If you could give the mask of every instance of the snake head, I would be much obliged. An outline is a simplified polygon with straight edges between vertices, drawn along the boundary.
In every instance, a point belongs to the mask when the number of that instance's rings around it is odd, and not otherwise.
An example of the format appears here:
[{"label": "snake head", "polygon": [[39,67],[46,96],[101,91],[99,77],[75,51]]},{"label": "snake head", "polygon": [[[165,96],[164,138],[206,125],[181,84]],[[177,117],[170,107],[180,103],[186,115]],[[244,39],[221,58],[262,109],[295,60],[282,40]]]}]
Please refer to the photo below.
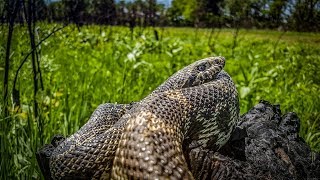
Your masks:
[{"label": "snake head", "polygon": [[185,82],[183,86],[182,85],[183,88],[188,87],[196,86],[208,82],[212,81],[215,77],[223,68],[225,64],[225,58],[223,57],[210,57],[195,62],[192,64],[186,67],[187,73],[186,73],[188,77],[187,77]]},{"label": "snake head", "polygon": [[152,92],[152,94],[162,92],[169,90],[173,90],[190,87],[199,85],[214,80],[216,76],[223,68],[225,64],[225,58],[223,57],[209,57],[195,62],[178,71],[170,77],[169,77],[167,81],[160,85],[157,89]]}]

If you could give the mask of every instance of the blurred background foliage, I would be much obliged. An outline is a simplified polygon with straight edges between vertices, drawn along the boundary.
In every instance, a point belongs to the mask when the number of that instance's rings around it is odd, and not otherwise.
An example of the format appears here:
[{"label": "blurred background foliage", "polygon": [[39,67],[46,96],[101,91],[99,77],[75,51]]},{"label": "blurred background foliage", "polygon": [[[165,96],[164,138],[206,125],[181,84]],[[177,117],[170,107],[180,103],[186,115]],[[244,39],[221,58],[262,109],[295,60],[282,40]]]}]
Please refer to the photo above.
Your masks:
[{"label": "blurred background foliage", "polygon": [[142,99],[175,72],[196,60],[210,56],[224,56],[227,60],[225,68],[235,82],[239,93],[241,113],[245,113],[262,99],[281,105],[283,113],[291,111],[296,112],[301,119],[300,134],[314,151],[320,151],[320,98],[319,93],[320,79],[319,66],[320,68],[319,1],[305,0],[278,0],[270,1],[262,0],[232,1],[226,0],[212,1],[174,0],[170,3],[161,4],[154,0],[141,1],[83,0],[65,0],[52,2],[37,0],[0,0],[0,71],[2,88],[0,109],[1,113],[0,122],[0,179],[42,179],[35,157],[37,149],[50,141],[51,137],[56,134],[70,135],[80,128],[87,120],[98,105],[104,103],[128,103]]},{"label": "blurred background foliage", "polygon": [[31,2],[33,8],[29,9],[19,8],[16,21],[22,23],[26,21],[25,11],[33,10],[36,20],[51,22],[55,22],[74,23],[80,26],[87,24],[102,24],[132,26],[181,26],[204,27],[220,27],[235,28],[239,27],[248,28],[254,28],[287,29],[297,31],[319,31],[320,23],[320,0],[157,0],[58,0],[0,0],[0,22],[6,22],[9,15],[7,11],[11,11],[15,3],[19,4],[21,8]]}]

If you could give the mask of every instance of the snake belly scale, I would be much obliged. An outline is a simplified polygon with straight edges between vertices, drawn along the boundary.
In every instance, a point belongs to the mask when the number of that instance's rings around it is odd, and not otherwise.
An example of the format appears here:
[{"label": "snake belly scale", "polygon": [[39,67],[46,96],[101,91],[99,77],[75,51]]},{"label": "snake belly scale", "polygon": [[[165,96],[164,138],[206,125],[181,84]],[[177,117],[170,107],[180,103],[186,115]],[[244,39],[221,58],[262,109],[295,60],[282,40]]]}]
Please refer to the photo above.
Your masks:
[{"label": "snake belly scale", "polygon": [[231,78],[223,69],[225,62],[224,57],[209,57],[195,62],[175,73],[149,95],[137,103],[126,105],[105,104],[98,107],[89,120],[80,130],[60,144],[54,151],[50,160],[50,168],[53,179],[126,179],[194,179],[188,168],[187,162],[185,158],[183,145],[185,142],[192,143],[211,149],[219,149],[228,140],[235,125],[239,119],[239,106],[237,90]]}]

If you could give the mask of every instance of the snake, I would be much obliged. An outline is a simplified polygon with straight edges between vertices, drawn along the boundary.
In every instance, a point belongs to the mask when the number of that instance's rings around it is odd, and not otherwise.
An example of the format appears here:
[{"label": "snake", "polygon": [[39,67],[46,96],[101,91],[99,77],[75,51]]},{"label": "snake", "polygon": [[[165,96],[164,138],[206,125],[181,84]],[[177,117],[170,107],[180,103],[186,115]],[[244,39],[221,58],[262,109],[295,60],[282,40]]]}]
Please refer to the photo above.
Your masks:
[{"label": "snake", "polygon": [[138,102],[127,104],[114,104],[108,103],[100,105],[91,116],[87,123],[75,133],[67,138],[56,147],[50,158],[50,170],[53,179],[194,179],[185,156],[184,152],[200,146],[212,150],[218,150],[226,143],[239,119],[239,102],[236,87],[229,74],[223,70],[225,63],[225,57],[211,57],[199,60],[183,68],[172,75],[163,83],[147,96]]}]

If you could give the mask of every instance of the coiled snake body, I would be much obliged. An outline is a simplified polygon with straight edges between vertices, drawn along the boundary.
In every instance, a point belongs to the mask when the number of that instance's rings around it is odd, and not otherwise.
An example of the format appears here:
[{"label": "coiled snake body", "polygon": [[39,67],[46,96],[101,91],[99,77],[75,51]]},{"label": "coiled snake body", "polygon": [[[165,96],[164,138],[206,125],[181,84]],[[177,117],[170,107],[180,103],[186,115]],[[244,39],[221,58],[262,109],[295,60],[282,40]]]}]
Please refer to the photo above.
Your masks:
[{"label": "coiled snake body", "polygon": [[99,106],[90,119],[80,130],[61,143],[54,151],[50,160],[50,169],[54,179],[82,178],[105,179],[169,179],[193,179],[183,152],[195,146],[211,149],[218,149],[228,140],[233,129],[239,118],[239,108],[237,91],[229,75],[223,69],[225,62],[224,57],[212,57],[197,61],[174,74],[148,96],[139,102],[127,105],[104,104]]}]

